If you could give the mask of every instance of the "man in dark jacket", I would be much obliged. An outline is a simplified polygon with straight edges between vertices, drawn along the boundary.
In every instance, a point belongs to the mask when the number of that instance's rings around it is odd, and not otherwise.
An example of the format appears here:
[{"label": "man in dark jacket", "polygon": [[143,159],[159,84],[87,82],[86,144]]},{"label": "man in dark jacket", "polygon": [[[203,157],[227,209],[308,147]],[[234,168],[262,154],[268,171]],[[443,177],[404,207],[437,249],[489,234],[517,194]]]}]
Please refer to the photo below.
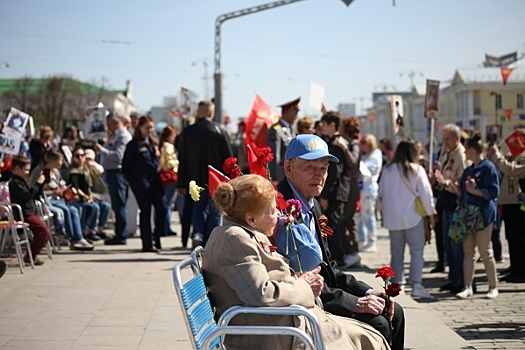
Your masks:
[{"label": "man in dark jacket", "polygon": [[[38,179],[35,187],[30,188],[27,182],[29,176],[31,163],[25,156],[15,156],[12,161],[13,173],[9,186],[9,190],[12,203],[15,203],[21,206],[25,222],[29,224],[29,227],[34,236],[30,247],[33,261],[35,265],[41,265],[44,263],[37,256],[46,245],[50,238],[50,231],[44,223],[36,214],[36,210],[34,200],[40,198],[42,195],[43,184],[45,180],[43,173]],[[31,258],[27,253],[23,260],[30,263]]]},{"label": "man in dark jacket", "polygon": [[345,207],[350,190],[351,179],[350,174],[350,168],[345,159],[343,151],[340,147],[332,145],[332,141],[337,138],[348,147],[348,143],[338,132],[341,121],[340,114],[334,111],[329,111],[324,114],[321,119],[320,124],[324,136],[328,138],[327,142],[329,153],[337,158],[339,162],[331,164],[328,170],[326,182],[324,187],[320,195],[320,204],[324,214],[327,216],[330,226],[334,231],[333,235],[328,238],[329,247],[332,253],[332,257],[340,266],[344,266],[344,253],[342,249],[342,242],[344,234],[344,219]]},{"label": "man in dark jacket", "polygon": [[321,295],[325,310],[335,315],[353,318],[371,325],[387,339],[391,335],[387,319],[381,314],[386,310],[392,320],[393,329],[392,336],[393,341],[392,350],[402,350],[404,345],[405,321],[403,311],[400,305],[392,302],[389,307],[385,310],[385,293],[376,291],[370,286],[363,282],[359,281],[353,276],[340,271],[337,264],[332,258],[328,243],[321,230],[318,219],[321,214],[321,207],[314,197],[319,196],[324,188],[327,177],[330,160],[332,166],[338,162],[337,158],[329,154],[327,144],[319,137],[312,135],[299,135],[291,141],[286,153],[284,167],[286,178],[276,186],[285,199],[295,199],[300,201],[302,205],[302,214],[299,218],[299,222],[303,222],[315,236],[320,245],[323,257],[321,265],[321,273],[325,282]]},{"label": "man in dark jacket", "polygon": [[[214,104],[210,101],[201,101],[198,106],[196,122],[182,131],[179,142],[179,166],[177,187],[179,195],[184,196],[189,189],[189,181],[195,181],[198,186],[205,187],[208,183],[208,166],[210,165],[221,171],[224,160],[232,156],[232,152],[229,138],[224,126],[212,121],[214,113]],[[193,247],[200,245],[204,246],[213,228],[220,225],[221,215],[211,200],[208,190],[200,193],[200,200],[194,203],[192,218],[193,233],[192,238]]]}]

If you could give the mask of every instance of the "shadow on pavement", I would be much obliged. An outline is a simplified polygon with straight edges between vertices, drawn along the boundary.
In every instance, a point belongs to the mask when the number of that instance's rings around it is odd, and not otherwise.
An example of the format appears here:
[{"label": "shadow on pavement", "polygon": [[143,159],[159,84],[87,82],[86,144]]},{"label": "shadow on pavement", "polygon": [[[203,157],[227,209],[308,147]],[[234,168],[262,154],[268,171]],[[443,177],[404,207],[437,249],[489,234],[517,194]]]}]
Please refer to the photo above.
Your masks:
[{"label": "shadow on pavement", "polygon": [[525,331],[525,325],[513,322],[501,323],[479,323],[456,328],[455,331],[466,340],[481,338],[480,337],[481,334],[484,339],[523,339],[523,334]]}]

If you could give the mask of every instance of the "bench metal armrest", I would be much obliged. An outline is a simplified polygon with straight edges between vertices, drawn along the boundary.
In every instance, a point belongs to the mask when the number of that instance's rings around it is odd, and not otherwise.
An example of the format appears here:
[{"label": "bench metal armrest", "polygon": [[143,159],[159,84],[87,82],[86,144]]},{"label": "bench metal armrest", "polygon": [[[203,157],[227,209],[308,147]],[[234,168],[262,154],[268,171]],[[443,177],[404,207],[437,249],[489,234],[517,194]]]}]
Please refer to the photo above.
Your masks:
[{"label": "bench metal armrest", "polygon": [[212,331],[204,341],[202,349],[206,350],[210,349],[210,346],[217,337],[221,337],[225,335],[267,335],[271,336],[280,335],[288,335],[296,337],[300,339],[308,350],[314,350],[316,349],[309,336],[303,331],[294,327],[274,326],[228,326],[224,327],[219,327]]},{"label": "bench metal armrest", "polygon": [[292,305],[285,307],[255,307],[233,306],[224,311],[217,322],[219,328],[227,326],[234,317],[240,314],[255,314],[278,315],[285,315],[304,316],[310,324],[312,332],[312,336],[317,349],[320,350],[324,350],[324,346],[321,329],[317,318],[304,307],[297,305]]}]

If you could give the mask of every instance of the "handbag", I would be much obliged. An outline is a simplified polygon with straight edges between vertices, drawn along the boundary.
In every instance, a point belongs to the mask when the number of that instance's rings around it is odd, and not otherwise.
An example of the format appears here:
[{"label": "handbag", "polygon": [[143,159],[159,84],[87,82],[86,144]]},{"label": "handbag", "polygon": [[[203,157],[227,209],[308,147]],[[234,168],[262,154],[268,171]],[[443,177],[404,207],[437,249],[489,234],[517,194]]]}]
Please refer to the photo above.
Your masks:
[{"label": "handbag", "polygon": [[275,241],[278,253],[289,259],[289,265],[295,271],[301,273],[313,270],[322,263],[322,254],[321,249],[315,237],[304,223],[292,224],[289,226],[285,226],[284,230],[279,229],[276,234]]},{"label": "handbag", "polygon": [[178,181],[178,173],[171,169],[163,169],[159,171],[159,177],[161,184],[165,187],[174,184]]},{"label": "handbag", "polygon": [[423,217],[427,217],[426,211],[424,207],[421,199],[413,189],[408,182],[408,179],[406,179],[401,171],[401,169],[399,169],[401,178],[403,182],[406,187],[415,197],[416,203],[416,207],[415,209],[418,214]]},{"label": "handbag", "polygon": [[462,243],[469,234],[479,231],[485,228],[480,207],[469,204],[463,203],[456,208],[448,232],[449,237],[457,243]]}]

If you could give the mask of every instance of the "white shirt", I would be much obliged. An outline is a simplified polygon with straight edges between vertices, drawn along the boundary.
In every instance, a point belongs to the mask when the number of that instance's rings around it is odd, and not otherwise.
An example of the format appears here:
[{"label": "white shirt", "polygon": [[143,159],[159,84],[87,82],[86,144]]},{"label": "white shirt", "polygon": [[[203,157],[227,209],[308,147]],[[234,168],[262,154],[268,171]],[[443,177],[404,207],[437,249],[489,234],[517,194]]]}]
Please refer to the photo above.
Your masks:
[{"label": "white shirt", "polygon": [[389,230],[400,230],[409,229],[416,226],[422,218],[416,211],[416,198],[413,193],[417,194],[421,199],[427,215],[434,215],[432,197],[432,190],[426,174],[424,168],[417,164],[411,164],[416,175],[409,171],[408,176],[408,182],[412,187],[412,193],[406,186],[401,176],[403,176],[401,168],[394,164],[384,168],[379,185],[379,195],[382,200],[382,204],[383,226]]}]

